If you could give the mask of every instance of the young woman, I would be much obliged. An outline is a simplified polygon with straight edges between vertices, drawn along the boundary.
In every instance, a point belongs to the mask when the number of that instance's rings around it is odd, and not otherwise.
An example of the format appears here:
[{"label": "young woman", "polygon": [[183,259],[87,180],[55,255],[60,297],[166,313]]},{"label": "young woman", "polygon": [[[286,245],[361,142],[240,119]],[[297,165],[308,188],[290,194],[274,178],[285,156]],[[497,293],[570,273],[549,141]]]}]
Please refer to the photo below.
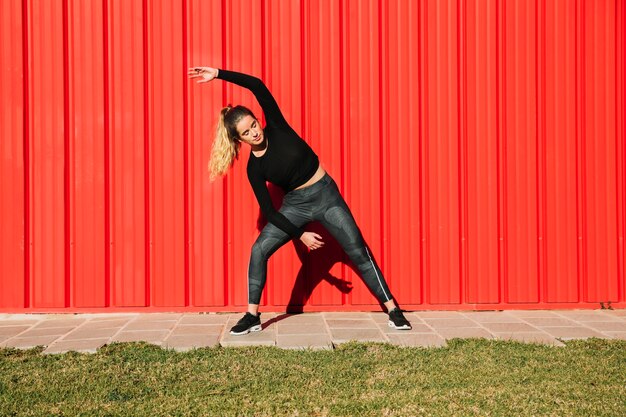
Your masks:
[{"label": "young woman", "polygon": [[[312,251],[324,246],[321,235],[303,230],[304,225],[312,221],[318,221],[333,235],[358,269],[365,283],[387,309],[389,317],[388,326],[397,329],[411,329],[411,325],[396,306],[382,273],[370,254],[355,221],[334,180],[326,173],[313,150],[288,124],[271,93],[260,79],[241,73],[208,67],[194,67],[189,69],[189,78],[199,78],[198,83],[205,83],[217,78],[236,84],[250,90],[259,102],[266,118],[266,127],[262,128],[258,120],[248,108],[242,106],[226,107],[221,110],[209,165],[211,179],[226,173],[238,156],[242,142],[249,145],[251,150],[247,167],[247,176],[263,213],[269,222],[263,229],[253,246],[248,271],[248,311],[229,332],[235,336],[261,330],[260,314],[258,309],[262,291],[266,282],[267,262],[272,254],[291,239],[299,239]],[[268,181],[281,187],[285,192],[283,204],[278,211],[274,207],[267,186]]]}]

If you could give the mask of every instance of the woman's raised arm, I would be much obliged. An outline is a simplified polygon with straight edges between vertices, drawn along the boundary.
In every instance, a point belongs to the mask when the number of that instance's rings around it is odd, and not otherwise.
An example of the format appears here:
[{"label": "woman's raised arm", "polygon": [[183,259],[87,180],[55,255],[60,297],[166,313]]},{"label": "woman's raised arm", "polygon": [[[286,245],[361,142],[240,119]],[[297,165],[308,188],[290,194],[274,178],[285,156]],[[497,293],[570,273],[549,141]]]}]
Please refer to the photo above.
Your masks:
[{"label": "woman's raised arm", "polygon": [[268,124],[276,126],[288,127],[289,126],[272,94],[264,83],[259,78],[242,73],[209,67],[193,67],[189,69],[189,78],[201,78],[198,83],[208,82],[216,78],[236,84],[249,90],[254,94],[262,109]]}]

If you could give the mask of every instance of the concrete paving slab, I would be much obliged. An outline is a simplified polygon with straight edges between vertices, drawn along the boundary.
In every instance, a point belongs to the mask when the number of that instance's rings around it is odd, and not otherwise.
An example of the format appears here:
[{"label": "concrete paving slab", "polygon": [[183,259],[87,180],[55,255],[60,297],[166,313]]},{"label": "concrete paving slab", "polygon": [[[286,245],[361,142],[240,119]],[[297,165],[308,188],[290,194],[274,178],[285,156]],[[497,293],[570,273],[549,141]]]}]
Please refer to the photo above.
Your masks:
[{"label": "concrete paving slab", "polygon": [[554,337],[542,332],[506,332],[502,333],[498,332],[494,333],[496,338],[502,340],[507,340],[518,341],[526,343],[531,343],[544,344],[554,346],[564,346],[564,344]]},{"label": "concrete paving slab", "polygon": [[369,314],[365,312],[322,312],[323,316],[326,320],[331,319],[363,319],[365,315]]},{"label": "concrete paving slab", "polygon": [[591,328],[600,332],[604,332],[606,330],[614,332],[626,332],[626,321],[621,321],[587,321],[579,322],[582,326]]},{"label": "concrete paving slab", "polygon": [[325,320],[324,316],[320,313],[305,313],[303,314],[292,314],[280,315],[275,317],[276,320],[281,319],[276,323],[283,324],[303,324],[301,325],[310,324],[324,324]]},{"label": "concrete paving slab", "polygon": [[597,310],[585,311],[576,310],[572,311],[556,311],[557,314],[567,319],[580,322],[593,321],[593,322],[604,321],[621,321],[619,317],[613,316],[609,314],[605,314],[603,310]]},{"label": "concrete paving slab", "polygon": [[580,327],[544,327],[540,329],[553,336],[563,340],[578,339],[582,339],[591,337],[604,338],[608,338],[610,337],[601,333],[588,328]]},{"label": "concrete paving slab", "polygon": [[20,334],[20,337],[33,337],[54,335],[58,336],[62,336],[72,331],[76,328],[75,326],[69,327],[53,327],[39,328],[38,325],[27,330]]},{"label": "concrete paving slab", "polygon": [[168,330],[136,330],[132,331],[124,331],[120,332],[111,338],[111,342],[135,342],[144,341],[149,343],[158,344],[160,345],[170,333]]},{"label": "concrete paving slab", "polygon": [[223,324],[227,323],[230,317],[230,314],[217,314],[214,313],[210,314],[186,314],[179,320],[179,325],[190,324]]},{"label": "concrete paving slab", "polygon": [[107,321],[116,320],[130,320],[139,317],[142,313],[103,313],[101,314],[89,314],[88,316],[91,322]]},{"label": "concrete paving slab", "polygon": [[500,323],[482,323],[483,327],[492,332],[501,332],[505,333],[520,332],[538,332],[539,329],[526,323],[506,323],[502,322]]},{"label": "concrete paving slab", "polygon": [[126,325],[124,328],[124,331],[145,330],[171,330],[177,323],[177,321],[156,321],[138,320],[134,320]]},{"label": "concrete paving slab", "polygon": [[0,326],[13,326],[18,325],[33,326],[41,322],[43,320],[39,319],[15,319],[7,318],[3,320],[0,320]]},{"label": "concrete paving slab", "polygon": [[47,347],[43,352],[45,354],[54,354],[65,353],[71,351],[86,353],[94,353],[108,342],[109,338],[102,338],[100,339],[77,340],[67,341],[64,340],[58,341]]},{"label": "concrete paving slab", "polygon": [[195,324],[191,325],[187,324],[188,325],[177,325],[172,329],[171,334],[176,336],[191,335],[220,335],[222,332],[225,326],[220,324]]},{"label": "concrete paving slab", "polygon": [[615,339],[626,340],[626,332],[618,332],[606,331],[605,334]]},{"label": "concrete paving slab", "polygon": [[626,309],[620,309],[618,310],[604,310],[605,314],[613,316],[622,317],[626,318]]},{"label": "concrete paving slab", "polygon": [[137,316],[137,320],[142,321],[142,320],[149,321],[178,321],[182,317],[184,313],[142,313]]},{"label": "concrete paving slab", "polygon": [[331,340],[328,334],[276,334],[276,346],[287,349],[299,349],[328,350],[333,348]]},{"label": "concrete paving slab", "polygon": [[436,332],[440,335],[447,340],[455,338],[483,338],[490,339],[494,338],[493,334],[489,332],[485,329],[477,327],[469,328],[456,327],[458,328],[445,328],[437,329]]},{"label": "concrete paving slab", "polygon": [[104,320],[90,320],[81,326],[81,328],[97,329],[116,328],[121,328],[130,322],[131,318],[126,319]]},{"label": "concrete paving slab", "polygon": [[369,319],[327,319],[326,322],[329,328],[352,328],[375,329],[379,328],[373,320]]},{"label": "concrete paving slab", "polygon": [[463,312],[462,314],[464,317],[479,323],[521,323],[522,321],[520,318],[506,312],[502,311],[496,312]]},{"label": "concrete paving slab", "polygon": [[560,317],[558,314],[550,310],[512,310],[507,312],[515,317],[526,318],[535,318],[539,317],[556,318]]},{"label": "concrete paving slab", "polygon": [[283,324],[282,322],[277,324],[276,330],[278,335],[296,335],[319,334],[326,334],[328,333],[325,323],[316,323],[308,324],[310,323],[300,324]]},{"label": "concrete paving slab", "polygon": [[[461,312],[457,311],[417,311],[410,314],[414,315],[419,318],[450,318],[455,319],[460,318],[464,318]],[[405,317],[407,314],[405,312]]]},{"label": "concrete paving slab", "polygon": [[10,313],[2,313],[0,316],[0,321],[18,321],[23,320],[38,321],[44,318],[47,315],[39,314],[34,314],[18,313],[14,314]]},{"label": "concrete paving slab", "polygon": [[50,318],[41,321],[37,324],[35,328],[40,329],[49,328],[53,328],[76,327],[84,323],[87,319],[80,319],[74,318],[68,319],[64,318],[58,319]]},{"label": "concrete paving slab", "polygon": [[626,322],[618,321],[612,321],[610,322],[582,322],[585,326],[601,332],[609,331],[622,332],[626,332]]},{"label": "concrete paving slab", "polygon": [[445,339],[434,333],[412,333],[410,334],[388,334],[389,342],[395,345],[409,347],[442,347],[447,345]]},{"label": "concrete paving slab", "polygon": [[386,342],[388,340],[379,329],[359,328],[331,328],[330,330],[332,343],[335,345],[351,341],[376,342]]},{"label": "concrete paving slab", "polygon": [[473,321],[466,318],[424,318],[424,322],[430,326],[436,329],[445,328],[452,328],[475,327],[479,327],[479,324]]},{"label": "concrete paving slab", "polygon": [[558,327],[575,326],[578,324],[571,320],[565,318],[559,317],[528,317],[523,320],[536,327]]},{"label": "concrete paving slab", "polygon": [[189,334],[185,335],[173,335],[169,337],[163,342],[162,347],[171,348],[177,351],[187,351],[195,348],[214,347],[219,345],[219,334]]},{"label": "concrete paving slab", "polygon": [[113,337],[121,328],[98,328],[94,329],[86,328],[82,327],[71,332],[65,335],[62,340],[65,341],[71,341],[93,339],[99,339],[106,338],[107,340]]},{"label": "concrete paving slab", "polygon": [[19,325],[15,326],[0,326],[0,336],[14,337],[15,336],[31,328],[31,326],[23,325]]},{"label": "concrete paving slab", "polygon": [[0,347],[10,347],[22,349],[28,349],[39,346],[48,346],[61,337],[58,335],[46,335],[48,336],[25,337],[16,337],[8,339],[4,342],[0,343]]}]

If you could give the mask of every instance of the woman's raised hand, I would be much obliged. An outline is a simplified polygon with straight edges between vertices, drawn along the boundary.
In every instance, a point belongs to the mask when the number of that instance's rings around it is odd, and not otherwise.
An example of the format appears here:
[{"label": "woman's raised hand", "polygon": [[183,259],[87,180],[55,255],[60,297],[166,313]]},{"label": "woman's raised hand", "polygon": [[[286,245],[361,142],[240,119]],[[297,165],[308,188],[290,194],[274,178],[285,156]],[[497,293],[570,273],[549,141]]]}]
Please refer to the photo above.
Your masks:
[{"label": "woman's raised hand", "polygon": [[189,78],[201,78],[196,82],[201,83],[208,82],[212,80],[217,77],[219,70],[215,68],[209,67],[191,67],[188,72]]}]

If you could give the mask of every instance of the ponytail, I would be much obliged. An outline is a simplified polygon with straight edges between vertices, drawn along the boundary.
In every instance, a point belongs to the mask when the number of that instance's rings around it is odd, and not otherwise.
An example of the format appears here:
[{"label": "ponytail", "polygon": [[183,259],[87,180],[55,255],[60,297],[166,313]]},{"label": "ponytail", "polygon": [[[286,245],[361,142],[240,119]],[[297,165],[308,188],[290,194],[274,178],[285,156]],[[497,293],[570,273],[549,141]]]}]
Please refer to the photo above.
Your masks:
[{"label": "ponytail", "polygon": [[228,128],[227,116],[233,108],[229,105],[221,110],[216,130],[215,137],[212,148],[211,157],[208,166],[208,170],[210,174],[210,180],[213,181],[219,176],[225,175],[228,170],[233,164],[235,160],[238,156],[241,145],[237,138],[232,138],[230,134],[233,130]]}]

